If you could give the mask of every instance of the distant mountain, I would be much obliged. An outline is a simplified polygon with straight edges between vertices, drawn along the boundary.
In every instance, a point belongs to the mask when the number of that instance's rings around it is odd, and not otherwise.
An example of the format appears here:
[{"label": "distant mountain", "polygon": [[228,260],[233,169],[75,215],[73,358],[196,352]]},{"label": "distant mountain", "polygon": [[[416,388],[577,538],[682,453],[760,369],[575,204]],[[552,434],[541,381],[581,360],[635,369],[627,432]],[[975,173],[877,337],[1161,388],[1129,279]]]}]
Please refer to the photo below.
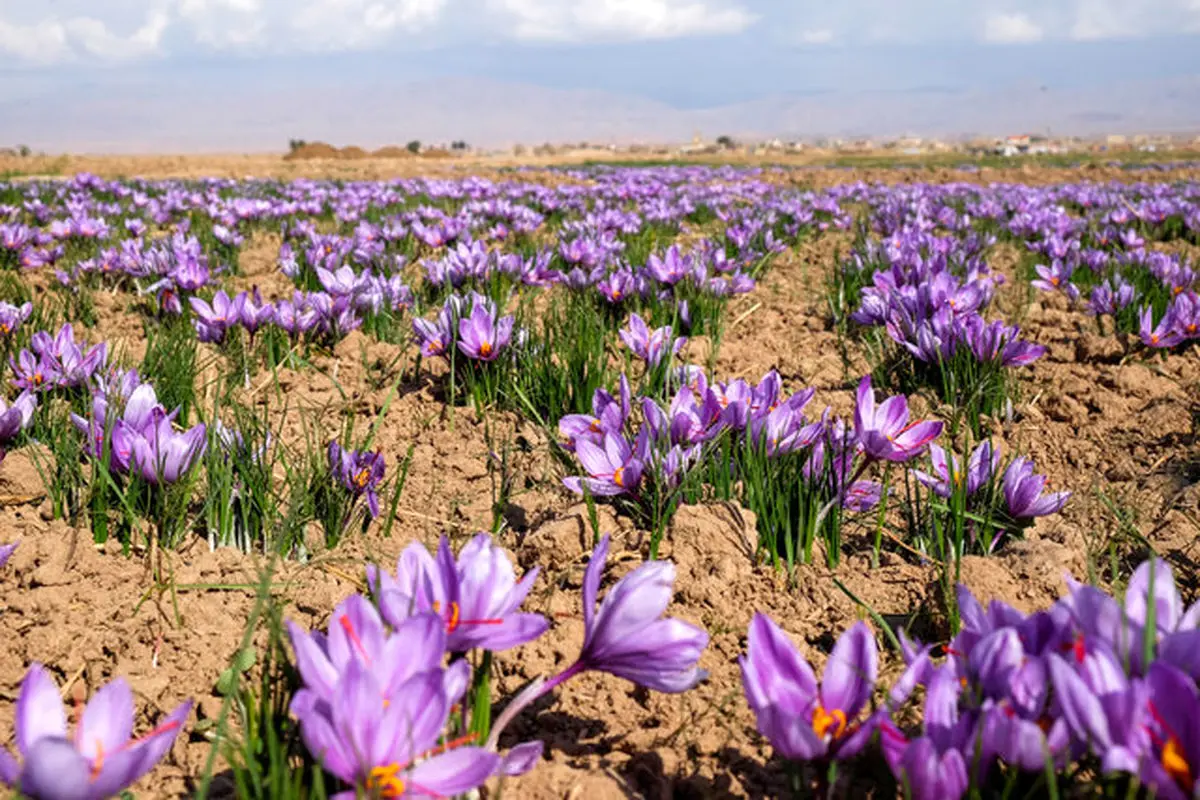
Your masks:
[{"label": "distant mountain", "polygon": [[780,94],[714,108],[682,109],[637,96],[587,90],[562,90],[482,79],[438,79],[406,83],[392,80],[346,85],[313,79],[301,86],[247,81],[221,85],[150,75],[116,85],[81,86],[51,95],[28,88],[19,98],[0,103],[0,145],[23,143],[45,151],[129,152],[278,151],[291,137],[373,147],[410,141],[443,142],[460,139],[485,147],[554,142],[630,143],[688,141],[697,130],[710,139],[723,134],[746,138],[837,136],[841,137],[914,135],[951,137],[973,133],[996,135],[1018,132],[1093,135],[1112,133],[1200,131],[1200,76],[1069,89],[1020,84],[993,91],[934,87],[894,92]]}]

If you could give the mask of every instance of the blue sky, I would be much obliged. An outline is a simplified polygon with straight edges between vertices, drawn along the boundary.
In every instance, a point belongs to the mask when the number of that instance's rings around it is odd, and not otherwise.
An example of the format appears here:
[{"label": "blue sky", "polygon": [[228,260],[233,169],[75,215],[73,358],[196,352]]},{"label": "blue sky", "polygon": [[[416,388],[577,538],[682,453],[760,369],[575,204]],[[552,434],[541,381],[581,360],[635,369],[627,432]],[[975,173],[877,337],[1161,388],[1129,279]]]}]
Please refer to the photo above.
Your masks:
[{"label": "blue sky", "polygon": [[[447,77],[506,81],[558,89],[595,90],[649,99],[683,109],[701,109],[773,96],[1000,88],[1015,85],[1067,87],[1200,76],[1200,0],[359,0],[0,0],[0,109],[27,109],[44,120],[82,93],[123,104],[145,100],[173,85],[217,91],[223,85],[271,91],[321,84],[376,82],[382,86]],[[7,113],[0,118],[0,145],[7,139],[6,128],[29,133]]]}]

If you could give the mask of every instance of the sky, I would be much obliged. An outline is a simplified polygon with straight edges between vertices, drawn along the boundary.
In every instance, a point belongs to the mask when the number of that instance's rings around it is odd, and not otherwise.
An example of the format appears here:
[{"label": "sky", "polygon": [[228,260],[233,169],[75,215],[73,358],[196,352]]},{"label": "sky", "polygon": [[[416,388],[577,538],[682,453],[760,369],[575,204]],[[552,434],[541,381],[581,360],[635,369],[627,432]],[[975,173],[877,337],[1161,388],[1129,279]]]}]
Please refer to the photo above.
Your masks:
[{"label": "sky", "polygon": [[[194,94],[221,116],[223,94],[241,119],[276,96],[302,97],[310,89],[313,116],[335,108],[336,94],[347,87],[376,87],[375,97],[386,99],[402,86],[453,80],[443,99],[427,91],[411,101],[415,128],[469,95],[458,94],[465,80],[586,95],[555,95],[572,114],[577,103],[622,100],[615,113],[628,114],[629,104],[644,101],[679,110],[714,109],[775,97],[853,97],[873,93],[1003,91],[1015,86],[1078,90],[1130,82],[1156,86],[1200,79],[1200,0],[0,0],[0,147],[21,136],[72,147],[112,147],[130,107],[158,108],[166,131],[182,94]],[[237,145],[236,132],[213,130],[222,146]],[[487,135],[487,119],[479,119],[478,135]],[[555,120],[546,119],[548,134],[557,130]],[[89,140],[88,126],[104,132]]]}]

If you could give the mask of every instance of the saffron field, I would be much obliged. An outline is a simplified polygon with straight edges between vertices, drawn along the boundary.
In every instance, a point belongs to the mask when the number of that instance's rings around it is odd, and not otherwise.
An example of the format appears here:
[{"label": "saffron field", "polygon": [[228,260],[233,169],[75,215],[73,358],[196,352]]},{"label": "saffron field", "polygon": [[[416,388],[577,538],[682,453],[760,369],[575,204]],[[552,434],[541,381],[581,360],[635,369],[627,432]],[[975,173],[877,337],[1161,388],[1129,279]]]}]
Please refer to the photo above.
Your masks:
[{"label": "saffron field", "polygon": [[1200,180],[1192,164],[1021,172],[802,169],[692,165],[523,169],[388,179],[63,178],[0,182],[0,625],[9,644],[0,664],[0,782],[30,798],[172,797],[960,797],[1195,796],[1200,789],[1200,597],[1194,558],[1200,526]]}]

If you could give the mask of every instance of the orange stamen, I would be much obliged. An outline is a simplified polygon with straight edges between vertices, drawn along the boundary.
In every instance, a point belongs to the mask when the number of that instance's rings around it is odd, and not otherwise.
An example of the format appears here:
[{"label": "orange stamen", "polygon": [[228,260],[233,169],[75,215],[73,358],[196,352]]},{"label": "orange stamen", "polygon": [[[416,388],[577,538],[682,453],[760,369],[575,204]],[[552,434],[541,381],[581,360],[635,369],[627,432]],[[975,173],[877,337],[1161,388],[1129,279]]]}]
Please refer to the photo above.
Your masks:
[{"label": "orange stamen", "polygon": [[1164,769],[1179,786],[1190,792],[1195,784],[1192,771],[1183,752],[1182,744],[1177,737],[1171,735],[1162,749],[1161,762]]},{"label": "orange stamen", "polygon": [[837,738],[843,734],[847,727],[847,720],[845,712],[840,709],[825,710],[823,706],[817,705],[813,713],[812,726],[814,731],[820,738]]},{"label": "orange stamen", "polygon": [[400,766],[396,764],[391,764],[386,766],[373,768],[368,776],[365,787],[369,796],[383,798],[399,798],[404,796],[406,789],[405,783],[399,778]]}]

